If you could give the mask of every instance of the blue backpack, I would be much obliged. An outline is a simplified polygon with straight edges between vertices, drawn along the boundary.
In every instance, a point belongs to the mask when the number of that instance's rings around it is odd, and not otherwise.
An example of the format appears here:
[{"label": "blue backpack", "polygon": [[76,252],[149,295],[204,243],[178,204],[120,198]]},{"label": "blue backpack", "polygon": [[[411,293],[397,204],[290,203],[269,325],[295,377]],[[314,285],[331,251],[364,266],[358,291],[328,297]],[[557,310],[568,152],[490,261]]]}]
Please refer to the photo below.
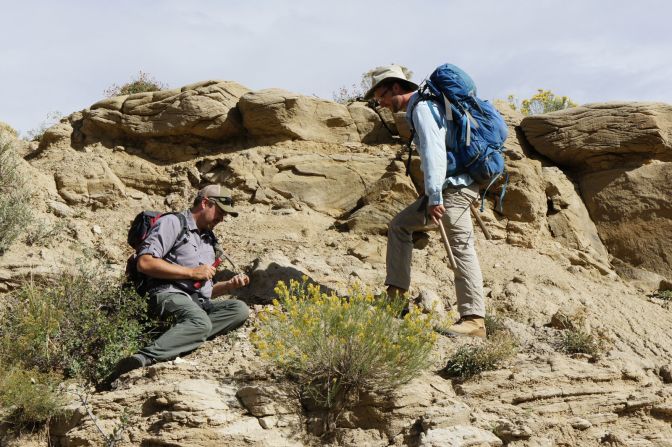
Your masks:
[{"label": "blue backpack", "polygon": [[[508,134],[508,128],[503,118],[492,104],[477,97],[475,84],[469,75],[455,65],[445,64],[435,69],[418,93],[422,99],[434,101],[445,116],[447,124],[446,145],[449,170],[446,174],[451,176],[467,173],[480,185],[484,187],[481,203],[481,211],[483,210],[484,198],[489,188],[506,173],[502,149]],[[499,205],[500,211],[506,188],[506,180],[500,195]],[[411,142],[415,133],[413,125]],[[409,164],[410,162],[410,142],[409,144]]]}]

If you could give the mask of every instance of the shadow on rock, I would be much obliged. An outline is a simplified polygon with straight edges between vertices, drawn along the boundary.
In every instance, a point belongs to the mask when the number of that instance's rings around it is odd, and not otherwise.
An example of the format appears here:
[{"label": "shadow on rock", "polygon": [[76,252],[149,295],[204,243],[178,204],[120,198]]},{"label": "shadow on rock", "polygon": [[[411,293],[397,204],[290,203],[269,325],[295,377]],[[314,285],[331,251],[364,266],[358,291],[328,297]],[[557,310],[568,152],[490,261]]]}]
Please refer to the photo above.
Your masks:
[{"label": "shadow on rock", "polygon": [[232,295],[244,301],[248,304],[270,304],[276,296],[274,289],[279,281],[284,281],[287,285],[292,280],[294,280],[302,282],[304,277],[308,277],[307,282],[320,285],[321,289],[324,293],[330,294],[333,290],[318,283],[309,276],[307,272],[299,266],[293,265],[288,259],[281,255],[280,257],[260,258],[255,260],[248,274],[250,277],[250,285],[246,287],[233,291]]}]

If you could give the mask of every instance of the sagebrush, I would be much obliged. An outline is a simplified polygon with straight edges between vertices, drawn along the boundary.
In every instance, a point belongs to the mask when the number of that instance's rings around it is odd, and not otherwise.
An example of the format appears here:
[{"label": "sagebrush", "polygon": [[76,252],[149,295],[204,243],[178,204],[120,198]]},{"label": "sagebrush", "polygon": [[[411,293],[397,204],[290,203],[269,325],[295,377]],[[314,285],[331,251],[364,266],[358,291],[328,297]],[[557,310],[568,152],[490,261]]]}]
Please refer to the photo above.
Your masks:
[{"label": "sagebrush", "polygon": [[11,140],[0,136],[0,256],[5,252],[31,222],[33,215],[30,204],[31,192],[19,169],[20,161]]},{"label": "sagebrush", "polygon": [[26,369],[19,364],[0,363],[0,407],[9,411],[5,416],[5,421],[17,427],[21,427],[47,421],[62,412],[62,402],[63,392],[59,385],[61,378],[57,373],[44,373],[34,369]]},{"label": "sagebrush", "polygon": [[82,261],[77,270],[60,274],[55,282],[35,283],[29,282],[4,297],[6,304],[0,313],[0,366],[2,370],[0,394],[0,405],[11,408],[14,421],[23,424],[44,422],[57,413],[63,402],[62,392],[55,384],[69,379],[86,384],[96,384],[103,380],[119,359],[136,351],[147,339],[147,329],[153,322],[147,317],[145,300],[126,287],[120,279],[105,274],[104,269]]},{"label": "sagebrush", "polygon": [[1,137],[4,133],[11,137],[16,138],[18,137],[18,132],[12,127],[8,124],[0,121],[0,135]]},{"label": "sagebrush", "polygon": [[99,268],[81,265],[75,273],[63,272],[55,284],[36,284],[28,283],[8,297],[9,306],[2,314],[3,323],[0,332],[1,357],[5,362],[14,361],[43,372],[58,371],[66,377],[73,377],[97,384],[121,357],[136,351],[145,329],[146,313],[146,302],[131,290],[122,286],[121,279],[110,277]]},{"label": "sagebrush", "polygon": [[479,344],[467,344],[460,346],[448,361],[444,371],[449,377],[464,381],[482,372],[500,368],[503,364],[517,353],[518,344],[510,333],[504,331],[498,333],[494,336]]},{"label": "sagebrush", "polygon": [[400,316],[405,303],[401,300],[389,300],[384,296],[378,298],[356,286],[351,288],[347,296],[341,297],[321,292],[320,286],[292,281],[288,286],[281,281],[275,289],[278,296],[273,307],[260,313],[257,329],[252,338],[263,358],[269,359],[296,380],[307,395],[330,412],[333,423],[350,398],[359,390],[387,391],[409,381],[421,370],[427,367],[436,338],[430,319],[422,315],[419,309],[411,310],[402,320]]},{"label": "sagebrush", "polygon": [[564,331],[563,330],[559,344],[560,351],[570,354],[584,354],[588,355],[594,359],[598,359],[604,352],[607,348],[607,344],[605,338],[597,334],[581,329],[569,329]]},{"label": "sagebrush", "polygon": [[508,332],[505,322],[504,318],[499,314],[490,309],[485,314],[484,320],[486,331],[487,336],[491,338],[500,333]]},{"label": "sagebrush", "polygon": [[104,95],[109,98],[110,97],[125,95],[130,95],[138,93],[159,91],[168,88],[167,84],[158,81],[150,74],[141,70],[135,78],[128,82],[121,85],[113,84],[104,91]]},{"label": "sagebrush", "polygon": [[562,352],[569,354],[585,354],[596,360],[606,351],[608,344],[607,338],[600,331],[591,330],[587,324],[587,312],[584,306],[580,310],[570,315],[560,314],[557,318],[558,327],[563,329],[555,343],[557,349]]}]

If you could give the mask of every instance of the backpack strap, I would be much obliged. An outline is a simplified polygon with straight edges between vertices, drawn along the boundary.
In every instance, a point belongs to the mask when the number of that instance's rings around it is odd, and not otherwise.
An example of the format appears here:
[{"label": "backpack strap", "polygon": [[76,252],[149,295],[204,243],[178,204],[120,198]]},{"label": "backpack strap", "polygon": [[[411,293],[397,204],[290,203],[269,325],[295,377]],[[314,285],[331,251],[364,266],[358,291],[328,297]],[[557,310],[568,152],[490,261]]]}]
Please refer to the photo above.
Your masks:
[{"label": "backpack strap", "polygon": [[[439,106],[437,98],[429,94],[425,93],[426,86],[417,91],[420,98],[412,105],[410,112],[410,118],[411,135],[407,145],[408,151],[408,155],[406,163],[406,175],[410,177],[410,169],[412,154],[412,145],[416,132],[413,117],[414,110],[418,103],[422,101],[433,101]],[[441,119],[434,107],[429,107],[438,126],[442,127]],[[452,115],[450,119],[452,120]]]},{"label": "backpack strap", "polygon": [[412,150],[413,152],[412,145],[413,141],[416,132],[414,126],[411,126],[411,135],[409,140],[407,144],[408,152],[408,156],[406,162],[406,176],[410,176],[410,168],[412,156]]},{"label": "backpack strap", "polygon": [[381,114],[378,108],[375,104],[375,100],[370,100],[366,102],[367,106],[368,107],[374,111],[378,116],[381,121],[382,124],[389,134],[394,137],[395,133],[390,128]]},{"label": "backpack strap", "polygon": [[162,215],[161,217],[168,215],[173,215],[177,216],[179,221],[180,221],[181,227],[180,231],[177,236],[171,247],[166,255],[167,256],[175,249],[186,242],[186,240],[182,241],[178,246],[178,244],[187,233],[188,231],[188,226],[186,218],[183,213],[179,212],[170,212]]}]

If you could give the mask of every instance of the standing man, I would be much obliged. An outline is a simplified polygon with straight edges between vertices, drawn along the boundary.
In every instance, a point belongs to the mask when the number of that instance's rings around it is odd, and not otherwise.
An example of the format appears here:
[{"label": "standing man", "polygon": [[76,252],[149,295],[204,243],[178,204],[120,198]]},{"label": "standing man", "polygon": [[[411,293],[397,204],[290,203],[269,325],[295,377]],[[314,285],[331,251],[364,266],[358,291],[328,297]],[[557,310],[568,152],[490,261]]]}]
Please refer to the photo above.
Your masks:
[{"label": "standing man", "polygon": [[380,106],[388,108],[393,112],[405,111],[407,120],[415,132],[414,141],[421,159],[421,168],[424,174],[425,195],[396,215],[389,225],[386,261],[387,273],[386,282],[388,296],[399,295],[409,291],[413,242],[412,236],[414,232],[425,230],[438,224],[438,219],[442,219],[457,266],[454,272],[456,293],[460,319],[446,330],[451,334],[486,338],[482,275],[474,244],[474,234],[469,207],[479,196],[479,187],[468,174],[446,176],[449,168],[446,153],[446,134],[448,124],[443,113],[434,101],[422,99],[417,92],[418,85],[408,80],[401,67],[396,64],[377,68],[372,74],[372,86],[365,96],[366,99],[374,98]]},{"label": "standing man", "polygon": [[214,301],[210,299],[249,284],[248,276],[241,273],[226,281],[213,283],[212,279],[215,274],[214,264],[219,247],[213,231],[214,227],[222,221],[225,215],[237,216],[230,192],[219,185],[209,185],[198,192],[191,208],[177,215],[171,214],[161,217],[138,249],[137,270],[148,277],[148,300],[150,312],[162,318],[173,316],[175,323],[171,328],[152,343],[135,354],[120,361],[105,382],[109,385],[121,375],[134,369],[171,359],[197,348],[209,338],[235,330],[245,322],[249,314],[248,306],[241,301],[232,299]]}]

